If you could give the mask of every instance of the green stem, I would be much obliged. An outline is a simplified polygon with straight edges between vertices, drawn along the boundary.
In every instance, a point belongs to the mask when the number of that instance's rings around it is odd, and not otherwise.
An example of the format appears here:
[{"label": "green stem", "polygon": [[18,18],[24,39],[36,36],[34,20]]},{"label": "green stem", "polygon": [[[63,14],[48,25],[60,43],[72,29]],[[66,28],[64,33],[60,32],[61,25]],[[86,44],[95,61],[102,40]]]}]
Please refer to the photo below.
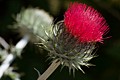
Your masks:
[{"label": "green stem", "polygon": [[56,69],[60,64],[60,61],[56,60],[54,60],[47,70],[41,75],[39,76],[37,80],[46,80]]}]

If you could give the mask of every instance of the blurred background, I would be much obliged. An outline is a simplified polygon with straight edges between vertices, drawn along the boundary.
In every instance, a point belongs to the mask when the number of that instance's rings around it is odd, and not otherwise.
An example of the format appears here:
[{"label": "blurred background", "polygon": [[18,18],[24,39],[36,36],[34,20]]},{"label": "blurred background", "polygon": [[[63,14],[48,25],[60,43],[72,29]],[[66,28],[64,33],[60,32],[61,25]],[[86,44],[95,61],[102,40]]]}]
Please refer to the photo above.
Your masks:
[{"label": "blurred background", "polygon": [[[0,36],[5,39],[8,43],[14,45],[22,38],[17,31],[16,31],[8,27],[13,24],[15,21],[14,16],[15,18],[16,14],[20,12],[22,8],[26,8],[30,7],[39,8],[44,10],[54,17],[55,22],[56,22],[63,19],[63,15],[68,6],[70,2],[75,2],[75,1],[87,4],[94,7],[96,9],[104,16],[108,24],[109,24],[110,30],[109,34],[107,35],[108,37],[112,36],[112,37],[105,40],[104,44],[100,44],[98,51],[95,53],[99,55],[99,56],[91,60],[90,63],[97,65],[89,68],[82,66],[84,67],[82,67],[85,72],[85,74],[84,74],[80,71],[76,71],[75,74],[75,76],[69,74],[68,69],[69,68],[65,67],[61,70],[61,66],[59,66],[55,72],[47,79],[50,80],[120,80],[120,0],[0,0]],[[25,48],[22,53],[22,55],[20,58],[18,57],[15,59],[11,65],[17,67],[16,72],[20,73],[21,75],[21,80],[37,80],[38,76],[38,73],[33,69],[35,68],[39,70],[41,74],[47,69],[50,64],[50,61],[46,59],[48,58],[47,54],[47,51],[41,49],[34,44],[29,42],[27,46]],[[3,76],[1,80],[12,80],[7,76]]]}]

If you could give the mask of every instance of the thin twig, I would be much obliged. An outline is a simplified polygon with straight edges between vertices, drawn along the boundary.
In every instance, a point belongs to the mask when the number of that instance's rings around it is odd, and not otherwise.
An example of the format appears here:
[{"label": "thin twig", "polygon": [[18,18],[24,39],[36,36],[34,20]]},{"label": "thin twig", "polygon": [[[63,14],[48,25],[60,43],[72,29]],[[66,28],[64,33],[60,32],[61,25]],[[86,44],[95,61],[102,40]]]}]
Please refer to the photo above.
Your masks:
[{"label": "thin twig", "polygon": [[56,60],[54,60],[47,70],[40,76],[39,77],[37,80],[46,80],[56,69],[60,64],[60,61]]},{"label": "thin twig", "polygon": [[9,45],[1,36],[0,38],[0,43],[7,51],[9,49]]},{"label": "thin twig", "polygon": [[[1,78],[6,70],[7,70],[12,62],[16,57],[17,56],[12,53],[11,52],[3,62],[0,67],[0,80]],[[21,52],[23,49],[27,44],[29,40],[29,36],[27,36],[29,35],[25,36],[16,44],[15,49],[17,50],[18,48]]]},{"label": "thin twig", "polygon": [[13,54],[9,54],[3,62],[0,67],[0,79],[3,75],[3,74],[8,68],[13,60],[14,60],[15,56]]}]

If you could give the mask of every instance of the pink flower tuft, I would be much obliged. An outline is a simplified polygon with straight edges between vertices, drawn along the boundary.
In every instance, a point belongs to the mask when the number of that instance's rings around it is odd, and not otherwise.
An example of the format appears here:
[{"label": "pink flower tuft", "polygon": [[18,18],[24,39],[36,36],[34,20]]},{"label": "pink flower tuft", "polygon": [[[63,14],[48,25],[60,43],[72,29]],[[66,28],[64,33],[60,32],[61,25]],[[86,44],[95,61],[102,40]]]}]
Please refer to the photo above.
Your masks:
[{"label": "pink flower tuft", "polygon": [[85,5],[87,4],[77,3],[71,3],[67,11],[65,12],[64,17],[64,23],[67,30],[69,32],[75,37],[79,39],[80,42],[103,42],[103,37],[109,30],[109,28],[106,22],[106,21],[99,12],[90,6]]}]

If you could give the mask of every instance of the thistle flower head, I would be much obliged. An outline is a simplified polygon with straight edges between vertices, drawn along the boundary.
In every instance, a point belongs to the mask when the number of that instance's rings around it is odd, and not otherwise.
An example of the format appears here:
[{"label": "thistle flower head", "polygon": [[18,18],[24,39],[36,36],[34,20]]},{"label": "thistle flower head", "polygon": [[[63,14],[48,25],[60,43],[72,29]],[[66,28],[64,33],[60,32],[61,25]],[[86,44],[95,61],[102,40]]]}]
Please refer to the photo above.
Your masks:
[{"label": "thistle flower head", "polygon": [[51,58],[54,60],[56,59],[60,61],[63,66],[68,66],[70,71],[71,71],[72,68],[73,72],[75,69],[78,69],[84,72],[81,68],[81,66],[91,66],[93,65],[88,63],[91,59],[95,57],[94,52],[94,51],[96,48],[96,42],[103,42],[103,36],[108,32],[108,28],[109,29],[105,20],[101,15],[100,13],[99,13],[93,8],[81,3],[73,3],[73,5],[72,3],[66,12],[65,12],[64,16],[64,20],[57,23],[53,26],[53,36],[49,38],[49,42],[48,40],[44,46],[47,48],[50,53],[48,54],[50,58]]},{"label": "thistle flower head", "polygon": [[74,36],[80,39],[78,40],[81,42],[103,42],[103,36],[108,32],[108,28],[109,29],[105,19],[102,16],[98,11],[91,7],[86,5],[87,4],[77,3],[73,3],[72,5],[72,2],[68,9],[65,13],[64,18],[64,22],[66,29],[67,27],[68,32],[69,32]]}]

